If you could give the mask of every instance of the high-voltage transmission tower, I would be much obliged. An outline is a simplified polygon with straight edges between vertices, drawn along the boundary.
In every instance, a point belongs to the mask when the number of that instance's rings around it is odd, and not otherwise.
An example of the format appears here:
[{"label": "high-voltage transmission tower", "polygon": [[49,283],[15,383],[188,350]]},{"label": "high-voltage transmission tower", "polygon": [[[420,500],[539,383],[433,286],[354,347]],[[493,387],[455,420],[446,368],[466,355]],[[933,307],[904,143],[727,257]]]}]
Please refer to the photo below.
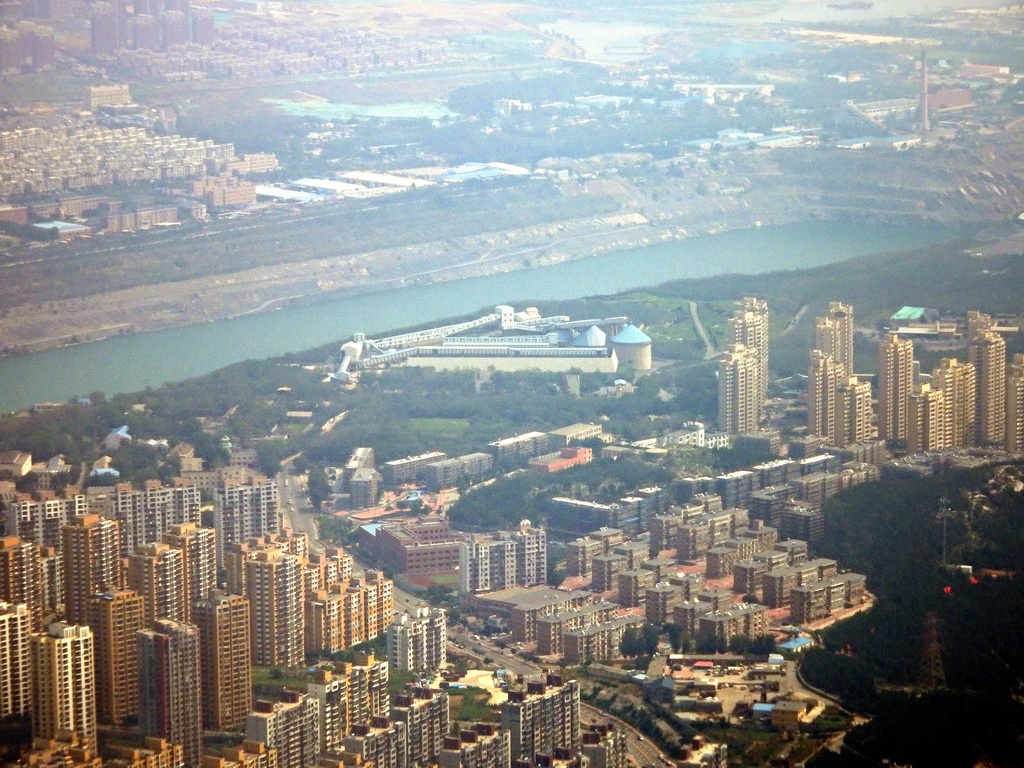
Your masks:
[{"label": "high-voltage transmission tower", "polygon": [[923,639],[922,662],[920,678],[920,690],[928,691],[945,687],[945,676],[941,653],[941,647],[939,635],[938,617],[935,611],[929,611],[925,616]]}]

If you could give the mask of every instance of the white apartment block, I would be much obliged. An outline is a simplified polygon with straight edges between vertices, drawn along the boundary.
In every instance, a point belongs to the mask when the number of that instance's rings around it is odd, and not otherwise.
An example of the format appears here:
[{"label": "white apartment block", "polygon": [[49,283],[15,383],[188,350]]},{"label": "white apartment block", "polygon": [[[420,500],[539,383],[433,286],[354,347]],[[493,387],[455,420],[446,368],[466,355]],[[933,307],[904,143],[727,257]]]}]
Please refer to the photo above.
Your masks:
[{"label": "white apartment block", "polygon": [[219,557],[223,559],[223,553],[228,546],[272,533],[277,533],[281,528],[278,491],[276,483],[261,477],[255,477],[245,483],[225,483],[216,488],[214,494],[214,511]]},{"label": "white apartment block", "polygon": [[528,520],[524,519],[515,531],[501,531],[491,534],[474,534],[460,545],[460,591],[467,593],[487,592],[517,586],[532,586],[546,583],[547,569],[547,534],[544,528],[535,526]]},{"label": "white apartment block", "polygon": [[108,498],[109,512],[103,512],[104,516],[121,521],[121,554],[126,557],[134,553],[137,547],[160,542],[162,537],[172,526],[188,523],[200,524],[201,520],[201,501],[199,488],[195,485],[184,485],[176,487],[163,487],[159,481],[146,481],[142,490],[133,489],[129,484],[119,484]]},{"label": "white apartment block", "polygon": [[85,494],[78,494],[68,498],[59,498],[40,501],[30,500],[9,502],[2,517],[6,534],[17,536],[24,541],[31,541],[41,546],[52,547],[60,551],[62,544],[61,529],[77,517],[86,513],[87,503]]},{"label": "white apartment block", "polygon": [[387,642],[388,660],[394,668],[400,670],[430,673],[436,672],[444,663],[447,637],[446,613],[443,609],[421,606],[411,615],[405,612],[396,615],[394,622],[387,628]]},{"label": "white apartment block", "polygon": [[0,717],[14,716],[31,713],[34,694],[30,637],[32,629],[32,617],[28,606],[24,604],[12,604],[0,602]]}]

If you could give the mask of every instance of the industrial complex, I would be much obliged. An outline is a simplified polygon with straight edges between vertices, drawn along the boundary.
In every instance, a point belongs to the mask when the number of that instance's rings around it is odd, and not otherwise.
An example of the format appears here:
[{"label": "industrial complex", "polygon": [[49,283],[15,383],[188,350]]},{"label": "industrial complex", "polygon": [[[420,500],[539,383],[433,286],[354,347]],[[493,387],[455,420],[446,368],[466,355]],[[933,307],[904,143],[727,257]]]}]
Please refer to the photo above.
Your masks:
[{"label": "industrial complex", "polygon": [[349,382],[357,371],[384,367],[399,363],[442,370],[467,369],[509,371],[537,370],[552,371],[616,372],[620,364],[628,364],[638,371],[648,371],[652,368],[651,338],[625,317],[573,320],[566,316],[543,317],[534,306],[518,312],[512,306],[500,305],[491,313],[469,321],[377,339],[369,339],[360,333],[342,345],[342,361],[331,379]]}]

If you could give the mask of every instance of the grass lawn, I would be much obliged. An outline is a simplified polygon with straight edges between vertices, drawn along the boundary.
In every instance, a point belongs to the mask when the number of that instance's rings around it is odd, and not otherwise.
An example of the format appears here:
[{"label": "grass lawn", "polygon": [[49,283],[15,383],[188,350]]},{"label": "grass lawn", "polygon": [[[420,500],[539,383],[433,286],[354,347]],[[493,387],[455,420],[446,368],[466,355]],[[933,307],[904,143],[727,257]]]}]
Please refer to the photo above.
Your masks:
[{"label": "grass lawn", "polygon": [[458,439],[465,435],[470,429],[470,423],[468,419],[458,418],[413,418],[408,420],[410,429],[424,437],[431,437],[439,439]]},{"label": "grass lawn", "polygon": [[805,761],[813,755],[821,746],[826,739],[805,737],[800,740],[798,744],[795,745],[790,753],[790,758],[794,764],[799,764]]},{"label": "grass lawn", "polygon": [[416,680],[417,676],[414,672],[401,670],[391,669],[389,673],[388,688],[390,693],[396,693],[402,690],[407,684]]},{"label": "grass lawn", "polygon": [[649,326],[644,330],[656,341],[663,339],[685,341],[696,341],[698,337],[692,322],[687,315],[686,319],[681,318],[679,322],[667,325],[657,325]]},{"label": "grass lawn", "polygon": [[495,711],[486,705],[490,698],[490,693],[480,688],[471,687],[464,689],[457,689],[459,693],[451,694],[449,701],[453,719],[459,721],[486,721],[494,718]]},{"label": "grass lawn", "polygon": [[443,586],[451,586],[458,585],[459,581],[459,575],[455,573],[434,574],[431,580],[432,585]]},{"label": "grass lawn", "polygon": [[719,743],[724,742],[728,745],[730,764],[741,768],[765,765],[769,759],[777,754],[784,742],[778,733],[758,728],[751,728],[733,724],[725,727],[715,724],[701,722],[694,725],[711,740]]},{"label": "grass lawn", "polygon": [[252,679],[254,688],[264,687],[280,687],[305,692],[306,690],[307,676],[304,669],[287,669],[253,666],[252,671]]}]

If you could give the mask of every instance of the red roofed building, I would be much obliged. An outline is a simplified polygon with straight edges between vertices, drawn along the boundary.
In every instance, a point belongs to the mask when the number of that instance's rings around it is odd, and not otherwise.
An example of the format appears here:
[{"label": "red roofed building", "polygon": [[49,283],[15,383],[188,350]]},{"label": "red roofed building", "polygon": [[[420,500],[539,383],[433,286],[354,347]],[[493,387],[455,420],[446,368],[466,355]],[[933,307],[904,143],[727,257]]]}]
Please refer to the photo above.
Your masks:
[{"label": "red roofed building", "polygon": [[559,452],[543,455],[531,460],[528,467],[532,470],[547,473],[552,473],[562,471],[572,467],[590,463],[593,458],[593,453],[591,448],[578,447],[562,448]]}]

